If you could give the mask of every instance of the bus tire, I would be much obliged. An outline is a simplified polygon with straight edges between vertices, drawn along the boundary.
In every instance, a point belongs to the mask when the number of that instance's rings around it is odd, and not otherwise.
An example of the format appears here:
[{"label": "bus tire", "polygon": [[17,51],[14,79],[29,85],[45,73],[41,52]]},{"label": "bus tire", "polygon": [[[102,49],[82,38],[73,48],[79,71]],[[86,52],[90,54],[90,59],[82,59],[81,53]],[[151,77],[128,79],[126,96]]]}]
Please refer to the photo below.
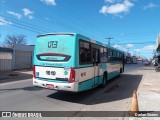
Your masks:
[{"label": "bus tire", "polygon": [[100,85],[101,88],[104,88],[106,86],[107,82],[107,74],[105,72],[103,76],[103,81]]},{"label": "bus tire", "polygon": [[123,71],[122,67],[121,69],[120,67],[120,73],[124,72]]}]

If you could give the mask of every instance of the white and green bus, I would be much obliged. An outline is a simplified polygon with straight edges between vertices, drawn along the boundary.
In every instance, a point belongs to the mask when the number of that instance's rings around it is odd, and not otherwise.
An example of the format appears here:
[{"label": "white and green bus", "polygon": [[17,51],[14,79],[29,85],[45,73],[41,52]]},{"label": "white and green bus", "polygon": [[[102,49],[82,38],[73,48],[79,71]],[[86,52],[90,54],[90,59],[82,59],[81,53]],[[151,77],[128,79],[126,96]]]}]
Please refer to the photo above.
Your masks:
[{"label": "white and green bus", "polygon": [[107,45],[101,43],[79,34],[75,33],[55,33],[51,34],[45,34],[37,36],[37,39],[35,44],[34,57],[33,80],[33,85],[45,88],[52,89],[60,91],[66,91],[77,92],[86,90],[91,89],[95,87],[101,85],[99,86],[105,87],[107,81],[121,74],[124,70],[123,59],[124,54],[123,51],[119,50]]}]

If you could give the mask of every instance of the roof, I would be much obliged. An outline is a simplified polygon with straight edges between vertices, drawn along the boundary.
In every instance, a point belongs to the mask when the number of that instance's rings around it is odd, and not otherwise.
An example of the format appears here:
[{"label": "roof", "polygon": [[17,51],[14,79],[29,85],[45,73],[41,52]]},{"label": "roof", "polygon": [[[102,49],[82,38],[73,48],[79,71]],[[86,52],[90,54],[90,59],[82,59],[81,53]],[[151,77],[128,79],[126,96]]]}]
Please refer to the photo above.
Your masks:
[{"label": "roof", "polygon": [[37,36],[38,38],[41,37],[54,35],[69,35],[73,36],[77,34],[75,33],[48,33],[44,34],[41,34]]},{"label": "roof", "polygon": [[70,36],[79,35],[89,39],[89,41],[91,41],[92,42],[106,47],[120,52],[125,53],[124,51],[118,49],[106,44],[100,42],[95,40],[93,40],[83,35],[76,33],[65,33],[67,32],[63,33],[64,32],[60,33],[51,33],[41,34],[37,36],[38,38],[41,37],[53,35],[69,35]]},{"label": "roof", "polygon": [[13,49],[11,48],[0,47],[0,52],[13,52]]}]

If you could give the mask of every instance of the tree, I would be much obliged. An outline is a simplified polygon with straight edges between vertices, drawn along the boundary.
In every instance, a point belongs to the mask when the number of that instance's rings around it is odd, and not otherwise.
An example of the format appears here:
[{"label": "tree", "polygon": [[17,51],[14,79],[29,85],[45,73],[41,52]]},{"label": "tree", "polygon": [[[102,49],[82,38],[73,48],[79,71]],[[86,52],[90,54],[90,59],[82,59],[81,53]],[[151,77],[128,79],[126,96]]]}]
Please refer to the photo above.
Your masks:
[{"label": "tree", "polygon": [[26,40],[26,36],[21,34],[19,35],[7,35],[3,44],[4,46],[8,46],[12,47],[16,44],[26,44],[27,43]]}]

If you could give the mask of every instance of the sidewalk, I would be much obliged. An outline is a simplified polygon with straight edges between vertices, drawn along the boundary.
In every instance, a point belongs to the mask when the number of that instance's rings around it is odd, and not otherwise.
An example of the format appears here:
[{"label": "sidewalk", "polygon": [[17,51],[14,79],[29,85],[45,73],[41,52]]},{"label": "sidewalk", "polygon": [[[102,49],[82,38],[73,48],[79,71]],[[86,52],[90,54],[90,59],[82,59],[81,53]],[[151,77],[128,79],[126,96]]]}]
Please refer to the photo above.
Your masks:
[{"label": "sidewalk", "polygon": [[21,70],[17,71],[0,71],[0,84],[3,83],[16,81],[21,80],[31,79],[33,75],[32,74],[32,70]]},{"label": "sidewalk", "polygon": [[144,67],[139,71],[138,72],[139,74],[143,74],[143,78],[141,82],[140,86],[137,92],[138,96],[139,110],[142,111],[160,111],[160,72],[156,72],[154,68],[155,67],[150,67],[146,66]]}]

